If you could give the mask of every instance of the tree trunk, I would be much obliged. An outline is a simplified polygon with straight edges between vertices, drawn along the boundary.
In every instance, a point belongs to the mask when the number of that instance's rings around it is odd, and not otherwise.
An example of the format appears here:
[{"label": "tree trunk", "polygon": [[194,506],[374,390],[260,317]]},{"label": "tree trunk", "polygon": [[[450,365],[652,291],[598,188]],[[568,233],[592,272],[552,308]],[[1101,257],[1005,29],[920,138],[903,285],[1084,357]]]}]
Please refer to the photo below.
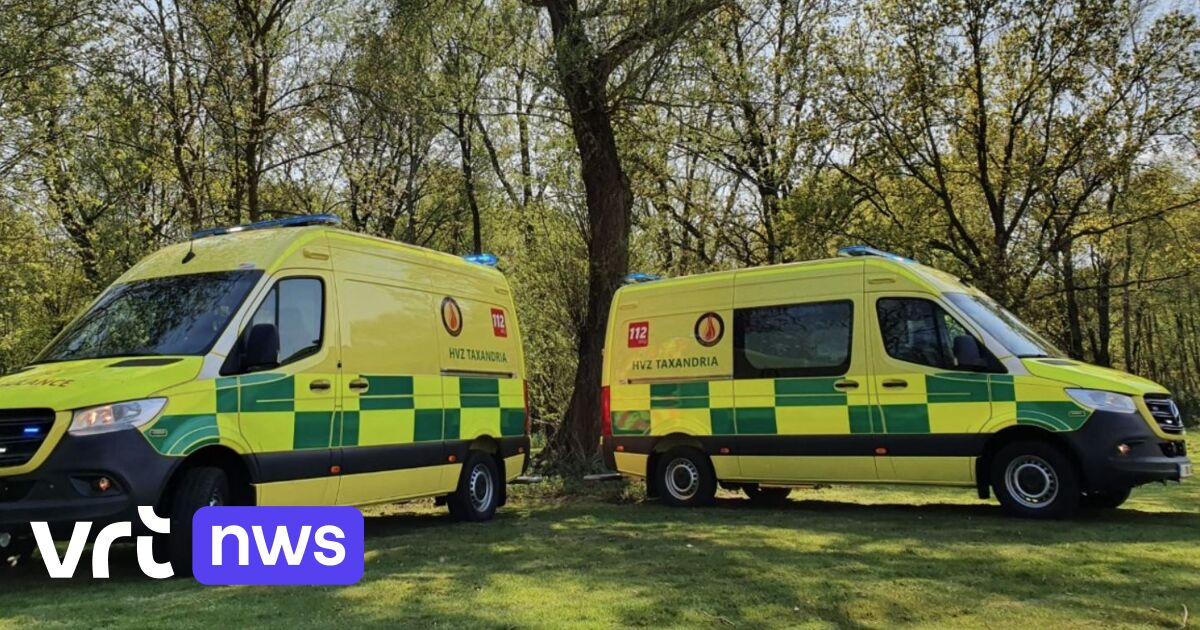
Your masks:
[{"label": "tree trunk", "polygon": [[1062,257],[1061,264],[1067,315],[1068,331],[1068,352],[1071,357],[1077,359],[1082,359],[1084,354],[1081,316],[1074,276],[1075,269],[1071,251],[1069,245],[1060,253]]},{"label": "tree trunk", "polygon": [[481,216],[477,197],[473,165],[473,146],[471,132],[470,120],[467,113],[460,110],[457,114],[457,137],[459,144],[464,193],[470,213],[472,225],[472,253],[482,253]]},{"label": "tree trunk", "polygon": [[556,46],[556,70],[569,112],[573,134],[579,152],[588,213],[588,302],[584,318],[579,328],[578,361],[572,397],[561,428],[554,435],[550,445],[552,452],[561,459],[586,462],[598,453],[600,433],[599,413],[604,341],[612,299],[628,269],[633,196],[630,183],[621,163],[608,104],[606,78],[597,71],[594,52],[577,13],[569,8],[554,4],[548,7]]}]

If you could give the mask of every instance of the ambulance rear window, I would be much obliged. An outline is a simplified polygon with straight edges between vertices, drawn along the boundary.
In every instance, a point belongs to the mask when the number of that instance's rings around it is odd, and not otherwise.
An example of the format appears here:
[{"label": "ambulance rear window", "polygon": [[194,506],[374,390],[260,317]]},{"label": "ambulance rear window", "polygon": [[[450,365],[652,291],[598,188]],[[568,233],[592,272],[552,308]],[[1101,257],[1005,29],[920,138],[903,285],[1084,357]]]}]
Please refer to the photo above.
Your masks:
[{"label": "ambulance rear window", "polygon": [[848,300],[842,301],[760,307],[736,310],[735,316],[735,379],[816,376],[835,376],[845,374],[850,364],[852,336],[853,304]]}]

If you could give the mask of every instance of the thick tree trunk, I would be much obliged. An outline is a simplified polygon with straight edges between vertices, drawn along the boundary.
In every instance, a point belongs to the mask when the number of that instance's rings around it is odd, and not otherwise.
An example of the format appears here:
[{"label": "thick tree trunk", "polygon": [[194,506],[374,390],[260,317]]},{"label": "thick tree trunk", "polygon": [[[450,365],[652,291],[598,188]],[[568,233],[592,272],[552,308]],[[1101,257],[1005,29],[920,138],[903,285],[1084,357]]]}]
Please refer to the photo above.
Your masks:
[{"label": "thick tree trunk", "polygon": [[628,269],[633,193],[618,152],[606,91],[607,78],[598,71],[594,52],[576,13],[567,7],[549,7],[556,45],[556,69],[570,115],[573,133],[579,152],[588,213],[588,302],[584,319],[579,328],[578,363],[571,401],[561,427],[553,436],[550,449],[561,461],[585,461],[595,456],[599,446],[599,394],[602,374],[603,348],[612,298]]}]

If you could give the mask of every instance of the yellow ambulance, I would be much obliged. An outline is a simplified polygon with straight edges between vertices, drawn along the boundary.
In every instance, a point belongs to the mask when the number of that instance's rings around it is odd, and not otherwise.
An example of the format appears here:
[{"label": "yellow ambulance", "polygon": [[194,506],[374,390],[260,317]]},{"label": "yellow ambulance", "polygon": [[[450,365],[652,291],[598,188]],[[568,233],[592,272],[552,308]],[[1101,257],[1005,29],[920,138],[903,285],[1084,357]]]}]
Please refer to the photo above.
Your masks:
[{"label": "yellow ambulance", "polygon": [[791,486],[821,482],[924,484],[975,487],[982,499],[994,493],[1007,513],[1032,517],[1065,517],[1081,506],[1111,508],[1121,505],[1133,487],[1153,481],[1178,481],[1192,474],[1181,416],[1166,389],[1143,378],[1065,358],[1046,340],[984,294],[948,274],[887,252],[857,245],[840,251],[840,258],[629,284],[616,293],[607,334],[602,395],[603,445],[608,465],[623,474],[647,479],[648,493],[671,505],[688,506],[711,502],[717,486],[744,491],[751,499],[770,502],[786,499]]},{"label": "yellow ambulance", "polygon": [[206,505],[363,505],[437,496],[459,520],[487,521],[506,500],[506,484],[524,471],[529,444],[527,398],[521,339],[511,289],[490,255],[462,258],[335,229],[337,217],[322,214],[198,232],[187,242],[163,249],[137,264],[105,291],[25,369],[0,379],[0,558],[30,553],[29,522],[48,521],[56,535],[68,535],[74,521],[137,521],[136,507],[151,506],[172,519],[172,537],[163,544],[179,572],[190,564],[191,514]]}]

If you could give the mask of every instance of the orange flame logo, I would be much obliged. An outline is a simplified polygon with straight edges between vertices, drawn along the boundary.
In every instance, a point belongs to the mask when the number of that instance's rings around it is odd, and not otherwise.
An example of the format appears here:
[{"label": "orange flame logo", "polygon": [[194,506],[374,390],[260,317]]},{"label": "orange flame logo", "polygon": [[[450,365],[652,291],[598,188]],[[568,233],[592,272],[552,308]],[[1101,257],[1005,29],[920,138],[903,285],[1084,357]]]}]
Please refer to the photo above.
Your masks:
[{"label": "orange flame logo", "polygon": [[442,301],[441,308],[441,313],[443,324],[447,332],[453,336],[457,336],[462,332],[463,320],[460,308],[456,301],[452,297],[447,297]]},{"label": "orange flame logo", "polygon": [[695,337],[700,344],[706,347],[710,347],[715,345],[721,341],[724,331],[724,323],[720,315],[714,312],[710,312],[702,315],[697,321],[695,327]]}]

